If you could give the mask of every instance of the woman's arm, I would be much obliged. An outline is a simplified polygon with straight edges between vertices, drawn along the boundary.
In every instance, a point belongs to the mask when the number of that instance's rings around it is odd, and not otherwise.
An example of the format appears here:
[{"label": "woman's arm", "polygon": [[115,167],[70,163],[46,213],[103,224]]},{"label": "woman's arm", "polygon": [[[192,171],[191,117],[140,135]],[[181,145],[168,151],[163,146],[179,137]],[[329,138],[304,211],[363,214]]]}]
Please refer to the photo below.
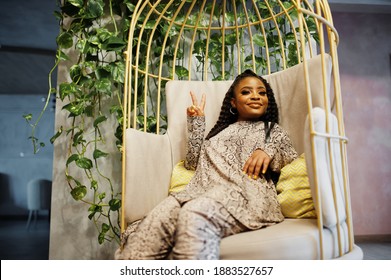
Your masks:
[{"label": "woman's arm", "polygon": [[270,140],[265,145],[263,150],[272,158],[270,162],[269,167],[272,171],[279,172],[283,167],[291,162],[296,159],[298,155],[286,131],[278,125],[275,125],[271,131]]},{"label": "woman's arm", "polygon": [[191,170],[195,170],[197,165],[201,149],[202,144],[204,140],[205,126],[205,116],[187,116],[188,134],[188,140],[187,144],[185,164],[185,168]]},{"label": "woman's arm", "polygon": [[262,143],[260,143],[260,147],[257,148],[246,162],[243,168],[243,172],[256,180],[260,174],[265,174],[268,168],[275,172],[279,172],[281,168],[292,161],[298,157],[297,153],[293,146],[291,141],[286,131],[279,126],[278,125],[274,125],[267,140],[263,139]]},{"label": "woman's arm", "polygon": [[185,168],[191,170],[195,170],[197,165],[201,149],[202,144],[204,139],[205,127],[205,119],[204,112],[206,97],[203,93],[200,105],[198,105],[198,102],[193,92],[190,92],[191,97],[192,101],[192,105],[187,108],[187,119],[188,135],[187,152],[186,150]]}]

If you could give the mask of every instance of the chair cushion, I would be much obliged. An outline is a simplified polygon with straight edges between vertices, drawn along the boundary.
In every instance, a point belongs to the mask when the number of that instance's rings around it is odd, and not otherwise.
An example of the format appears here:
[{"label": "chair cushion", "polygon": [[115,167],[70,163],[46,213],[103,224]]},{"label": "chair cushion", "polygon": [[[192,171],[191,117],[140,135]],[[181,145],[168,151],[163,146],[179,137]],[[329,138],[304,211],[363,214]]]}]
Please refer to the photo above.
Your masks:
[{"label": "chair cushion", "polygon": [[278,195],[277,197],[280,204],[283,215],[288,218],[316,218],[316,214],[312,198],[306,167],[304,153],[294,161],[282,168],[280,177],[276,187]]},{"label": "chair cushion", "polygon": [[[257,230],[236,234],[222,239],[220,250],[220,259],[238,259],[248,260],[252,259],[265,260],[312,260],[321,258],[319,247],[319,233],[316,219],[286,219],[278,224]],[[323,239],[324,259],[330,259],[335,258],[339,256],[337,237],[336,231],[325,228],[323,231]],[[342,234],[342,237],[345,241],[347,237],[347,229],[345,224]],[[348,242],[343,242],[345,248]]]},{"label": "chair cushion", "polygon": [[169,190],[169,193],[175,192],[179,192],[180,191],[189,183],[195,172],[196,171],[186,169],[184,165],[184,160],[183,160],[179,162],[174,166],[171,178]]},{"label": "chair cushion", "polygon": [[[331,228],[337,225],[337,220],[336,207],[337,205],[339,223],[342,224],[346,219],[346,210],[344,202],[343,173],[339,140],[331,138],[329,146],[327,138],[319,136],[314,136],[314,154],[312,158],[311,139],[308,137],[312,134],[309,117],[308,116],[305,125],[305,151],[308,170],[308,174],[311,187],[312,196],[316,198],[317,192],[316,186],[318,186],[321,206],[323,225],[329,228]],[[324,109],[318,108],[314,108],[312,113],[313,117],[313,128],[316,133],[327,133],[326,124],[326,113]],[[328,132],[330,135],[339,136],[337,118],[332,113],[328,113],[328,122],[330,129]],[[316,209],[319,204],[314,200]],[[335,193],[333,189],[333,180],[334,181]],[[316,179],[314,171],[318,174]],[[334,195],[336,199],[336,204],[334,201]],[[315,157],[315,161],[311,160]]]},{"label": "chair cushion", "polygon": [[[304,69],[303,63],[297,65],[282,71],[280,71],[264,77],[270,84],[274,92],[280,115],[280,124],[289,134],[295,148],[299,154],[304,153],[304,145],[303,136],[305,120],[308,112],[307,99],[307,90],[311,92],[312,100],[312,106],[323,107],[324,101],[323,94],[324,90],[329,91],[328,85],[329,85],[331,69],[331,61],[329,55],[326,56],[325,75],[327,87],[323,87],[322,68],[323,70],[321,55],[307,60],[310,88],[306,89],[306,84],[303,77]],[[186,132],[186,126],[187,120],[185,110],[191,103],[189,92],[193,91],[199,99],[203,92],[206,94],[206,105],[205,109],[206,125],[206,134],[213,127],[217,120],[224,96],[233,81],[170,81],[166,84],[167,110],[168,124],[167,133],[169,134],[172,147],[172,159],[174,164],[185,158]]]}]

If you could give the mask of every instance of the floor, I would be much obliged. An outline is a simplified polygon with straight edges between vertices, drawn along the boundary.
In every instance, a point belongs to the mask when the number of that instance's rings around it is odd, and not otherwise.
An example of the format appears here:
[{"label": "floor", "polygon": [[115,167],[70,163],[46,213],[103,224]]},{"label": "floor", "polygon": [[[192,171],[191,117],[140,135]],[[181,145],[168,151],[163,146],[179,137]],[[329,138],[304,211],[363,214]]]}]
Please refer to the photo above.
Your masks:
[{"label": "floor", "polygon": [[[39,218],[35,224],[31,223],[29,229],[26,229],[27,221],[27,216],[26,219],[5,219],[1,218],[0,223],[0,260],[49,260],[49,233],[50,227],[48,219],[44,217]],[[364,251],[364,260],[391,260],[391,241],[388,239],[381,239],[374,241],[367,238],[358,238],[356,244]]]},{"label": "floor", "polygon": [[26,228],[27,222],[27,216],[26,219],[19,218],[15,220],[5,219],[1,219],[0,224],[0,260],[49,260],[49,249],[50,225],[47,217],[39,218],[36,223],[32,222],[29,228]]}]

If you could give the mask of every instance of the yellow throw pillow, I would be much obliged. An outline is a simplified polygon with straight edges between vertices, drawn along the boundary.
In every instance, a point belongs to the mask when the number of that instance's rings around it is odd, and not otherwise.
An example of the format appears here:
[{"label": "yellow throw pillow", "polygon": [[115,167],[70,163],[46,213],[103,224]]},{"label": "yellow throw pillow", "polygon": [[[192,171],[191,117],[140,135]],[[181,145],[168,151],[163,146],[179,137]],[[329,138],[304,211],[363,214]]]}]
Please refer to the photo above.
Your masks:
[{"label": "yellow throw pillow", "polygon": [[182,160],[174,166],[171,178],[169,193],[182,191],[184,187],[189,183],[195,172],[196,171],[186,169],[184,165],[184,161]]},{"label": "yellow throw pillow", "polygon": [[289,218],[316,218],[316,214],[312,198],[306,166],[304,154],[302,154],[294,161],[282,168],[279,180],[277,184],[277,190],[278,198],[284,217]]}]

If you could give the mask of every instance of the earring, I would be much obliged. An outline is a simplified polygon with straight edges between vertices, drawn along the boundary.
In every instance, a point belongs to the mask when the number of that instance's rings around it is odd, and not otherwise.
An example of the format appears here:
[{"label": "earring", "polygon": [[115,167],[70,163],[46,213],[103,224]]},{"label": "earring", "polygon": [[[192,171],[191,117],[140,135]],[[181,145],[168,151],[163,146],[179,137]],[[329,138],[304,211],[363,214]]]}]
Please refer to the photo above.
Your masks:
[{"label": "earring", "polygon": [[[232,107],[230,107],[229,111],[232,115],[236,115],[237,113],[237,112],[236,108]],[[233,110],[234,108],[235,110],[236,111]]]}]

